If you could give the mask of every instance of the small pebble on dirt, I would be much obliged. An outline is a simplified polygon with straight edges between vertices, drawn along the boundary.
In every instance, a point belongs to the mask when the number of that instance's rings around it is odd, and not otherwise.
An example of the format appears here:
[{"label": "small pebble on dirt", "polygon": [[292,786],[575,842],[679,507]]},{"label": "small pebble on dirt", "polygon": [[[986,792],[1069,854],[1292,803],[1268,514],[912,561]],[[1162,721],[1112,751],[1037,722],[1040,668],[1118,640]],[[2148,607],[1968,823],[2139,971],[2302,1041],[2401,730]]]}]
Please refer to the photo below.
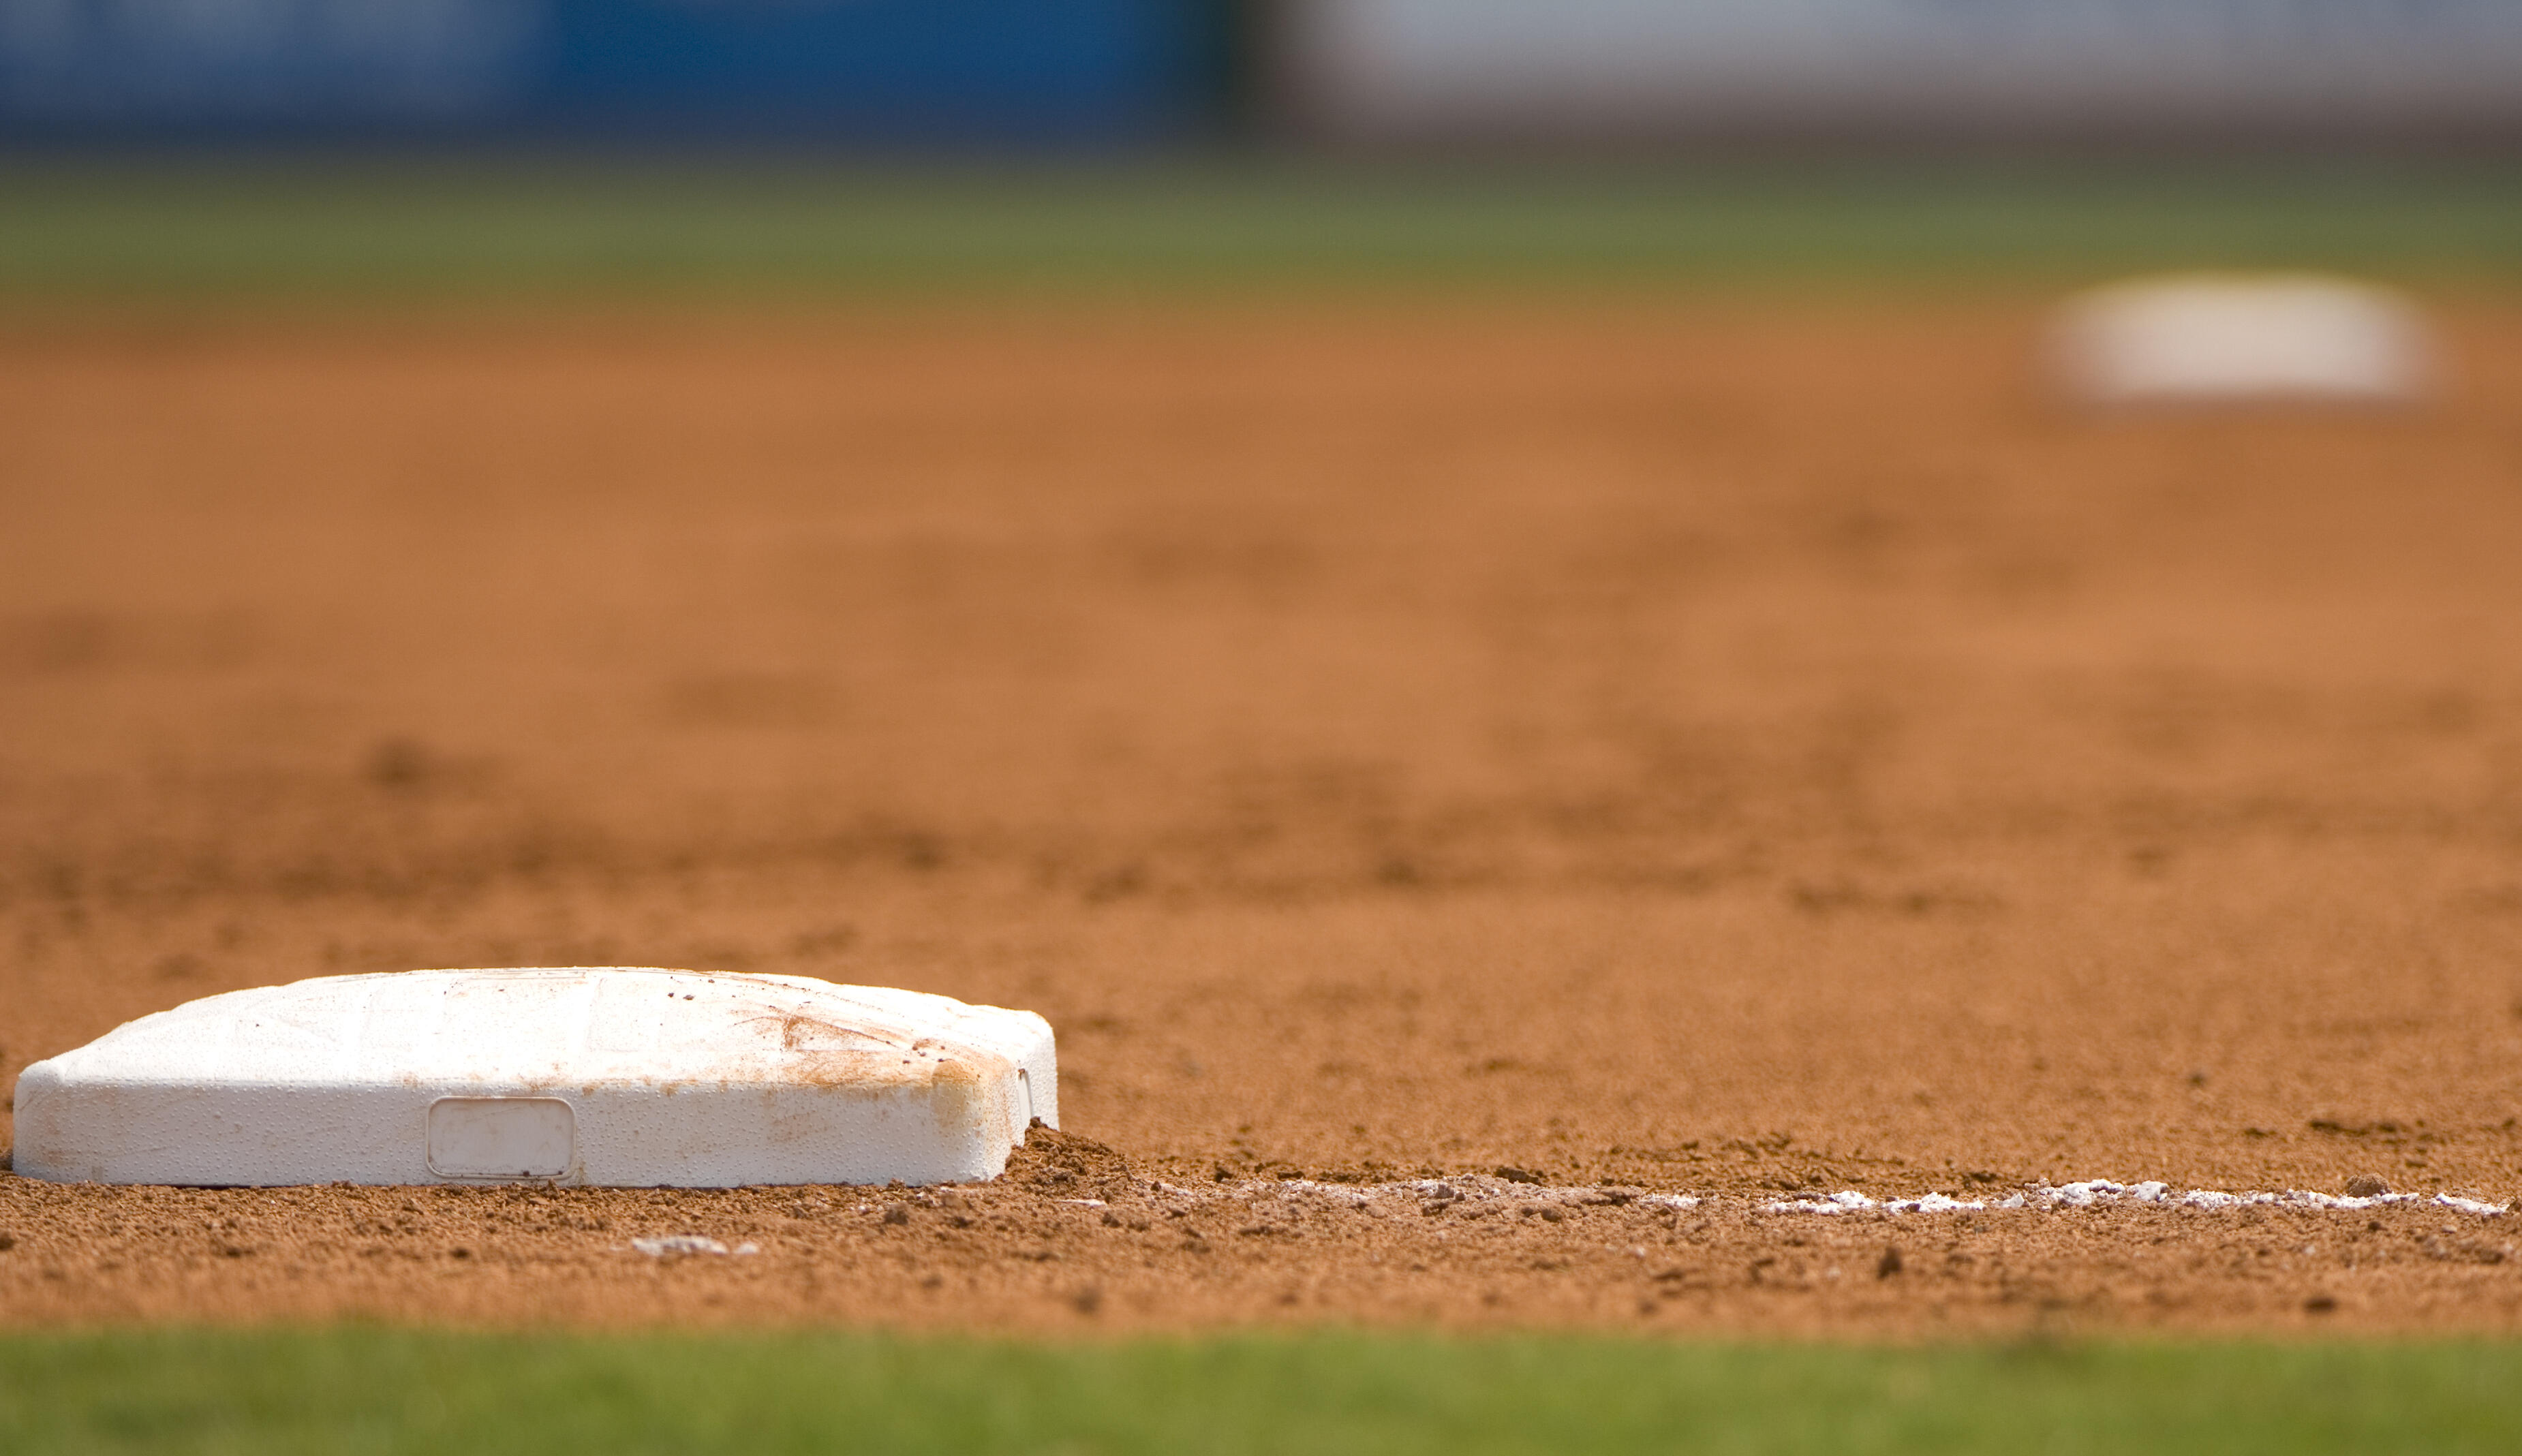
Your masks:
[{"label": "small pebble on dirt", "polygon": [[2345,1185],[2346,1196],[2357,1198],[2374,1198],[2386,1195],[2391,1191],[2388,1184],[2379,1176],[2369,1173],[2362,1173],[2350,1178]]},{"label": "small pebble on dirt", "polygon": [[1887,1245],[1877,1263],[1876,1271],[1878,1279],[1888,1279],[1900,1273],[1903,1268],[1903,1258],[1897,1246]]}]

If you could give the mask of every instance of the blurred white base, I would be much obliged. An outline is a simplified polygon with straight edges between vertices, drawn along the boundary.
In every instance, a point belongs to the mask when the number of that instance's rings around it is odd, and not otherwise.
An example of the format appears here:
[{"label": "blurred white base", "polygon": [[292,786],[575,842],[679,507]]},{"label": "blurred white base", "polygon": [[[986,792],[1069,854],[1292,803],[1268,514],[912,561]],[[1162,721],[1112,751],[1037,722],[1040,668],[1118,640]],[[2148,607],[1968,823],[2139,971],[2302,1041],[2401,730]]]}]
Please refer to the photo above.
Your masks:
[{"label": "blurred white base", "polygon": [[2296,401],[2390,404],[2413,402],[2426,395],[2435,377],[2434,351],[2425,321],[2410,304],[2388,290],[2316,275],[2199,275],[2135,280],[2096,290],[2071,300],[2060,311],[2051,340],[2054,366],[2065,392],[2080,402],[2099,405],[2194,404]]}]

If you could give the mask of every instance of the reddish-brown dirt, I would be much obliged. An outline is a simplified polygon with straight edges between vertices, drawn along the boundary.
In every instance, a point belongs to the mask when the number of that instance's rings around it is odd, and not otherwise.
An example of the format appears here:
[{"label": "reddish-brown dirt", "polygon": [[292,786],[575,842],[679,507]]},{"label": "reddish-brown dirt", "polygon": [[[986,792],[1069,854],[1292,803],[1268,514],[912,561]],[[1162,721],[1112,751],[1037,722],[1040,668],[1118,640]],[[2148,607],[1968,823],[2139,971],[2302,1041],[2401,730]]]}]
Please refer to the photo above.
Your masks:
[{"label": "reddish-brown dirt", "polygon": [[[998,1185],[966,1191],[157,1190],[0,1182],[0,1323],[346,1315],[470,1321],[860,1321],[1075,1330],[1326,1319],[1890,1334],[2034,1327],[2522,1329],[2522,1213],[2147,1208],[1818,1217],[1756,1208],[1801,1191],[1992,1196],[2078,1177],[2336,1193],[2356,1174],[2504,1203],[2522,1185],[2522,314],[2498,297],[2444,300],[2455,385],[2412,413],[2084,417],[2046,400],[2032,366],[2035,308],[2008,300],[1298,302],[613,317],[18,317],[0,340],[0,1079],[133,1016],[211,992],[338,971],[519,963],[639,963],[801,972],[1038,1009],[1059,1029],[1066,1128]],[[651,1259],[628,1241],[676,1232],[761,1250]],[[1357,1201],[1281,1179],[1383,1187]]]}]

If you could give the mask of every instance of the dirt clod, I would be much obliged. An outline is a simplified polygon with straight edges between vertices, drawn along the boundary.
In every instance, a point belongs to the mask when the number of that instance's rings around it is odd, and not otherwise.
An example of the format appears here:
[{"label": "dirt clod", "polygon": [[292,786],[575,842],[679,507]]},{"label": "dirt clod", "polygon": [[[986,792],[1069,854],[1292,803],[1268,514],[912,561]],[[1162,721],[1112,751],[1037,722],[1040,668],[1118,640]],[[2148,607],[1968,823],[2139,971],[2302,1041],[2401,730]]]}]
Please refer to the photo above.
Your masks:
[{"label": "dirt clod", "polygon": [[1028,1132],[1025,1143],[1012,1151],[1004,1178],[1031,1189],[1065,1197],[1095,1197],[1108,1199],[1128,1195],[1135,1181],[1129,1160],[1111,1148],[1090,1138],[1036,1122]]}]

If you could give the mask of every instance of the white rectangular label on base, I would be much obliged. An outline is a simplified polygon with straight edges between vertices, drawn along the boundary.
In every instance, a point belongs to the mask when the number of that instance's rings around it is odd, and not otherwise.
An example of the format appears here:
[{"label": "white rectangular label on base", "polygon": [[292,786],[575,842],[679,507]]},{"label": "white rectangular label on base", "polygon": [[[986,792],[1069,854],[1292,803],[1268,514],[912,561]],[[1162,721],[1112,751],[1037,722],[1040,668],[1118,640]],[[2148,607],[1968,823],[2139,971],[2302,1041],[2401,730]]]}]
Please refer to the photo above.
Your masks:
[{"label": "white rectangular label on base", "polygon": [[568,1172],[576,1158],[575,1117],[569,1103],[553,1098],[448,1098],[433,1102],[427,1115],[427,1163],[432,1173],[450,1178],[506,1180],[559,1178]]}]

